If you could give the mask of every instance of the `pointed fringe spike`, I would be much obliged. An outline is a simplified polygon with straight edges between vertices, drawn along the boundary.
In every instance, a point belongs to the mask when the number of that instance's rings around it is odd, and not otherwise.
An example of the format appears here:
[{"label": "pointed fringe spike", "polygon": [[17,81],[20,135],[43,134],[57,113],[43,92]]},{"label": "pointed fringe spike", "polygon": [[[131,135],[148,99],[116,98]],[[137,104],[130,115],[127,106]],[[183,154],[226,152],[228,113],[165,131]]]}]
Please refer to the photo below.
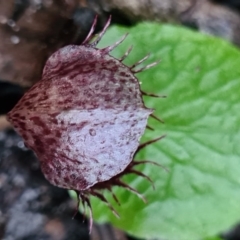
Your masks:
[{"label": "pointed fringe spike", "polygon": [[150,114],[150,118],[151,117],[158,121],[162,123],[164,123],[164,121],[155,115],[154,114]]},{"label": "pointed fringe spike", "polygon": [[142,195],[136,190],[120,180],[119,178],[116,182],[116,186],[117,185],[126,189],[138,196],[144,203],[148,203],[147,202],[146,198]]},{"label": "pointed fringe spike", "polygon": [[93,215],[91,206],[90,201],[88,197],[87,198],[86,196],[85,201],[87,204],[89,212],[89,234],[91,234],[93,225]]},{"label": "pointed fringe spike", "polygon": [[158,98],[165,98],[168,96],[164,95],[160,95],[149,93],[146,92],[141,90],[141,93],[145,96],[153,97]]},{"label": "pointed fringe spike", "polygon": [[167,172],[169,172],[169,170],[167,168],[160,164],[156,162],[148,160],[137,160],[139,161],[134,161],[133,165],[136,166],[141,164],[145,164],[148,163],[153,164],[162,168]]},{"label": "pointed fringe spike", "polygon": [[83,214],[83,224],[85,222],[87,217],[86,214],[86,203],[81,197],[82,202],[83,210],[82,216]]},{"label": "pointed fringe spike", "polygon": [[95,40],[90,44],[91,47],[95,47],[99,42],[102,38],[110,24],[111,20],[111,15],[110,15],[103,29],[99,34]]},{"label": "pointed fringe spike", "polygon": [[130,48],[125,52],[125,54],[118,60],[122,62],[124,59],[125,61],[125,59],[129,54],[132,50],[133,48],[133,46],[128,47]]},{"label": "pointed fringe spike", "polygon": [[153,190],[155,190],[155,186],[151,178],[141,172],[134,169],[130,169],[129,172],[130,173],[132,173],[142,177],[149,181],[151,183]]},{"label": "pointed fringe spike", "polygon": [[86,211],[85,213],[86,205],[87,205],[89,212],[89,233],[90,235],[92,230],[93,224],[93,217],[91,205],[89,198],[89,197],[84,194],[85,193],[79,192],[79,198],[81,201],[84,208],[84,212],[83,217],[84,215],[84,221],[86,217]]},{"label": "pointed fringe spike", "polygon": [[146,128],[150,130],[154,131],[154,128],[150,127],[152,126],[147,125]]},{"label": "pointed fringe spike", "polygon": [[79,193],[76,191],[75,191],[77,195],[77,204],[76,208],[72,217],[72,219],[74,219],[79,211],[80,204],[80,200]]},{"label": "pointed fringe spike", "polygon": [[120,206],[121,205],[120,202],[112,190],[111,186],[108,186],[107,188],[112,195],[112,196],[116,203]]},{"label": "pointed fringe spike", "polygon": [[111,191],[112,196],[115,201],[118,205],[118,206],[122,206],[121,205],[118,199],[115,194]]},{"label": "pointed fringe spike", "polygon": [[134,70],[133,68],[132,71],[134,74],[135,74],[146,70],[150,68],[155,66],[156,65],[160,62],[160,60],[155,62],[154,62],[143,67],[139,69]]},{"label": "pointed fringe spike", "polygon": [[92,38],[92,36],[94,32],[97,22],[97,20],[98,16],[96,15],[94,19],[93,23],[89,32],[87,36],[83,42],[82,41],[82,45],[86,44],[90,43],[89,42]]},{"label": "pointed fringe spike", "polygon": [[120,218],[118,213],[117,212],[113,207],[107,200],[103,195],[103,194],[100,193],[96,191],[91,191],[91,194],[96,197],[98,198],[105,203],[108,207],[113,213],[117,218]]},{"label": "pointed fringe spike", "polygon": [[149,145],[162,139],[167,135],[162,135],[164,136],[161,136],[157,138],[151,140],[144,143],[140,144],[136,152],[137,153],[138,152],[142,149]]},{"label": "pointed fringe spike", "polygon": [[143,58],[141,59],[137,62],[128,68],[132,69],[131,70],[136,67],[136,66],[140,64],[149,58],[150,54],[148,54]]},{"label": "pointed fringe spike", "polygon": [[125,40],[128,35],[128,33],[126,34],[118,41],[113,45],[105,48],[101,49],[102,52],[107,53],[111,52],[114,48],[115,48],[121,43]]}]

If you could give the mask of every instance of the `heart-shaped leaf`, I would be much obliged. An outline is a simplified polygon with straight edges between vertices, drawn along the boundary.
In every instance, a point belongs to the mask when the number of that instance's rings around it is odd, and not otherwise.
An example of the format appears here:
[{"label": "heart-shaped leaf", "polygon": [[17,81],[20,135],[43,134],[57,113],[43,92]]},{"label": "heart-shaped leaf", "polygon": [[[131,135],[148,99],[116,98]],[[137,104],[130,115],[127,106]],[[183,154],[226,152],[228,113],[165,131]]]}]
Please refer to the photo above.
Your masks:
[{"label": "heart-shaped leaf", "polygon": [[132,64],[150,52],[151,56],[147,62],[151,62],[161,59],[160,64],[138,75],[143,90],[153,93],[167,95],[167,99],[161,99],[146,97],[145,102],[147,106],[156,109],[155,114],[165,120],[165,124],[160,123],[153,119],[148,122],[156,131],[147,130],[141,142],[166,134],[166,138],[145,148],[137,155],[137,159],[156,161],[168,168],[169,172],[150,164],[141,167],[141,171],[150,176],[155,184],[155,192],[146,180],[135,176],[130,176],[123,178],[130,186],[135,188],[146,197],[149,203],[145,204],[133,194],[123,189],[117,188],[112,189],[119,199],[121,206],[116,204],[109,193],[105,194],[119,214],[121,219],[116,218],[106,206],[95,198],[91,198],[94,215],[94,219],[103,222],[109,221],[116,226],[133,235],[147,239],[160,237],[164,239],[175,240],[189,240],[212,236],[229,228],[240,220],[240,73],[240,53],[238,49],[221,40],[178,27],[162,25],[151,23],[143,23],[131,28],[127,28],[116,26],[110,28],[99,46],[104,47],[112,44],[126,32],[130,33],[126,40],[117,49],[112,52],[113,56],[120,57],[130,45],[134,45],[134,49],[126,60],[125,64]]}]

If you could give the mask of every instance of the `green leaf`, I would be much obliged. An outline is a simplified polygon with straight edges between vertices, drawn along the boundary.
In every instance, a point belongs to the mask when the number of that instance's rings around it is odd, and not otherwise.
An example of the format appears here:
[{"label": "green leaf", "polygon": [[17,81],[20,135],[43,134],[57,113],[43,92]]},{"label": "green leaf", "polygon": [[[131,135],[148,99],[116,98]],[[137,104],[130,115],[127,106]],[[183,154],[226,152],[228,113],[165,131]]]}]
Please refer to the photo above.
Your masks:
[{"label": "green leaf", "polygon": [[208,237],[202,240],[224,240],[221,238],[216,236],[214,237]]},{"label": "green leaf", "polygon": [[121,219],[116,218],[107,207],[96,198],[91,197],[94,219],[100,222],[109,222],[133,235],[147,239],[159,237],[170,240],[193,240],[215,235],[228,229],[240,220],[240,77],[240,53],[236,48],[221,40],[178,27],[148,23],[143,23],[131,28],[127,28],[116,26],[110,28],[101,42],[100,47],[105,47],[112,44],[128,31],[129,35],[125,41],[112,52],[113,56],[121,57],[130,45],[134,45],[134,49],[125,61],[128,65],[134,63],[150,52],[152,56],[142,65],[161,59],[160,64],[137,75],[142,83],[142,89],[151,93],[168,95],[166,99],[161,99],[145,97],[146,106],[156,109],[155,114],[163,119],[166,123],[162,124],[153,119],[149,121],[150,126],[154,127],[155,131],[147,130],[141,142],[166,134],[166,138],[145,148],[137,155],[137,159],[144,159],[156,161],[168,168],[169,172],[150,164],[139,167],[143,173],[151,177],[155,184],[155,190],[153,190],[148,182],[140,177],[132,176],[125,177],[124,180],[146,197],[149,203],[145,204],[137,196],[123,189],[117,188],[112,189],[121,203],[121,207],[115,203],[110,193],[104,193],[119,214]]}]

